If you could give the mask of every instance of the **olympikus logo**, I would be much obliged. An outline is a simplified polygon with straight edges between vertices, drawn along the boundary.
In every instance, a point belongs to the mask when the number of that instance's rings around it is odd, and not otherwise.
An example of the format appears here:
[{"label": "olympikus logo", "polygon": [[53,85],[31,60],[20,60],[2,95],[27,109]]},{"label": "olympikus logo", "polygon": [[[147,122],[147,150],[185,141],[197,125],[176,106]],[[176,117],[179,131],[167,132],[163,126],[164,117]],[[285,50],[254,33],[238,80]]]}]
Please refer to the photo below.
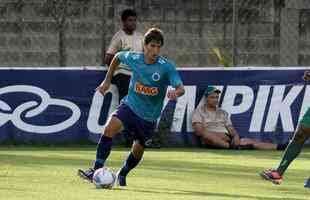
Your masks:
[{"label": "olympikus logo", "polygon": [[158,88],[156,87],[149,87],[142,84],[138,82],[135,85],[135,91],[138,93],[150,96],[154,96],[158,94]]},{"label": "olympikus logo", "polygon": [[[12,93],[27,93],[32,94],[39,97],[41,101],[28,101],[23,103],[18,106],[13,110],[11,106],[4,101],[0,100],[0,111],[4,111],[6,112],[0,113],[0,127],[10,121],[19,129],[27,132],[45,134],[59,132],[66,129],[70,127],[74,124],[79,120],[81,114],[80,110],[78,106],[71,102],[66,100],[53,98],[44,90],[38,87],[26,85],[15,85],[13,86],[8,86],[0,89],[0,96],[5,94]],[[45,111],[49,106],[55,106],[60,107],[64,110],[69,109],[71,113],[70,117],[56,124],[44,125],[40,125],[30,124],[27,119],[35,117],[39,115]]]},{"label": "olympikus logo", "polygon": [[[248,129],[249,132],[274,132],[279,122],[281,123],[283,132],[292,132],[295,130],[297,123],[294,124],[293,118],[300,119],[310,105],[310,86],[300,85],[291,86],[283,85],[261,85],[256,89],[243,85],[230,85],[226,86],[217,86],[218,89],[224,91],[221,95],[222,100],[221,107],[229,113],[232,117],[240,115],[245,116],[242,120],[243,126],[249,124]],[[174,116],[174,121],[172,125],[172,130],[179,133],[181,130],[185,115],[187,112],[186,124],[187,132],[192,132],[191,117],[195,107],[196,95],[196,86],[185,86],[186,94],[178,99]],[[295,105],[294,113],[299,110],[298,117],[293,117],[292,108],[293,104],[296,104],[297,98],[302,98],[302,101],[297,102],[301,105]],[[241,125],[236,122],[236,126]]]},{"label": "olympikus logo", "polygon": [[[296,85],[292,86],[282,85],[259,85],[255,89],[245,85],[228,85],[226,86],[217,86],[217,88],[223,91],[221,94],[221,107],[227,111],[233,118],[237,117],[242,120],[235,124],[237,126],[242,124],[248,132],[274,132],[281,123],[283,132],[293,132],[296,127],[298,119],[300,119],[310,105],[310,85]],[[40,101],[33,100],[22,103],[15,108],[9,105],[9,102],[0,99],[0,127],[10,121],[19,129],[28,132],[44,134],[60,132],[73,126],[79,119],[81,115],[81,111],[79,107],[71,101],[53,98],[44,90],[38,87],[27,85],[14,85],[0,88],[0,96],[9,93],[18,93],[18,98],[23,100],[23,93],[29,93],[39,97]],[[87,127],[90,132],[95,133],[101,133],[104,123],[99,125],[99,119],[101,115],[107,116],[115,110],[118,104],[118,95],[117,88],[112,84],[107,95],[103,96],[98,92],[95,92],[90,106],[89,114],[87,112]],[[175,109],[173,122],[171,128],[175,132],[181,132],[184,121],[186,122],[186,132],[192,132],[191,117],[195,107],[197,86],[185,86],[186,94],[179,98]],[[42,125],[31,124],[28,119],[38,116],[45,111],[50,106],[56,106],[63,110],[62,112],[69,113],[65,119],[55,124],[48,121]],[[109,110],[103,114],[101,110],[104,104],[109,105]],[[164,107],[167,105],[168,99],[164,99]],[[111,94],[111,101],[106,97]],[[156,93],[151,90],[151,94]]]},{"label": "olympikus logo", "polygon": [[[310,105],[310,86],[298,85],[293,86],[281,85],[261,85],[256,89],[243,85],[229,85],[225,86],[215,86],[224,92],[221,93],[221,107],[227,111],[232,117],[237,116],[241,118],[242,122],[236,124],[236,126],[241,125],[246,126],[248,132],[274,132],[278,126],[278,122],[281,122],[283,132],[293,132],[296,127],[296,119],[294,124],[293,118],[297,119],[302,117],[306,110]],[[196,98],[197,86],[185,86],[185,95],[179,98],[176,105],[173,121],[171,128],[172,132],[181,132],[185,120],[186,125],[186,132],[192,132],[191,120],[192,114],[196,106]],[[91,132],[99,134],[102,128],[98,123],[101,107],[94,107],[98,105],[97,101],[102,106],[103,97],[98,93],[94,96],[89,118],[98,120],[88,120],[88,127]],[[118,96],[116,88],[111,89],[113,98],[109,112],[113,111],[116,107],[116,103]],[[294,106],[294,114],[292,111],[292,105],[297,103],[301,105]],[[164,103],[164,108],[167,104],[169,99],[165,98]],[[296,109],[299,111],[296,117]]]}]

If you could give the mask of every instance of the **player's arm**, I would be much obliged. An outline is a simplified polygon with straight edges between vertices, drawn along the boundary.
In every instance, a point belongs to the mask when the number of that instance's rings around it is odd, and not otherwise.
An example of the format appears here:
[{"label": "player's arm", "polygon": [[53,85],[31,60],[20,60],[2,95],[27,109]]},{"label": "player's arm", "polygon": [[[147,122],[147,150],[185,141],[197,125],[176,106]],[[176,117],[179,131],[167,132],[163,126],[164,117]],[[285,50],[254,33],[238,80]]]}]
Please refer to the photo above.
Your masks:
[{"label": "player's arm", "polygon": [[100,93],[105,94],[108,89],[109,89],[113,75],[120,63],[120,61],[117,55],[112,59],[112,61],[108,69],[108,71],[105,78],[100,85],[96,88]]}]

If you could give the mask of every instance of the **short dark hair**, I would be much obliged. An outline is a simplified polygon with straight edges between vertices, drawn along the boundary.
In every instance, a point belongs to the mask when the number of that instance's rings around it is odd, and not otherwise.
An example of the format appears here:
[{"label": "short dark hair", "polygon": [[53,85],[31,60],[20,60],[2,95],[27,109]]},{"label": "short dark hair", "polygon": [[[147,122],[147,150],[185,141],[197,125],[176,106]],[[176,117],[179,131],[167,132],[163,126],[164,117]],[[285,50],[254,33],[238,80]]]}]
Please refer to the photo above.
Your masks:
[{"label": "short dark hair", "polygon": [[160,29],[156,28],[151,28],[145,33],[144,38],[144,44],[146,45],[152,41],[157,42],[155,43],[160,43],[162,47],[164,43],[164,40],[163,33]]},{"label": "short dark hair", "polygon": [[122,11],[121,15],[121,19],[122,21],[126,21],[128,17],[132,16],[137,17],[137,13],[132,9],[126,9]]}]

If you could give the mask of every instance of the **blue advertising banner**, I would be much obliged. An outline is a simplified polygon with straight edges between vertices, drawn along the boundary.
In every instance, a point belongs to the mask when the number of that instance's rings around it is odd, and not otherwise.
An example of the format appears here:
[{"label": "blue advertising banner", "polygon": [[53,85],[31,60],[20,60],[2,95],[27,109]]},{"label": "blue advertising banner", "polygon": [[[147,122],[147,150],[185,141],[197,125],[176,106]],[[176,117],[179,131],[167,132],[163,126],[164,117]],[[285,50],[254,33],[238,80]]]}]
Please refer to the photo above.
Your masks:
[{"label": "blue advertising banner", "polygon": [[[109,114],[114,111],[118,104],[118,95],[117,88],[112,84],[109,93],[104,96],[94,90],[103,79],[107,71],[98,69],[60,68],[48,69],[44,68],[30,69],[17,68],[13,69],[3,68],[0,72],[0,143],[11,141],[19,143],[45,143],[49,144],[66,143],[74,143],[90,141],[95,143],[98,139]],[[310,86],[304,83],[302,76],[305,68],[235,68],[231,69],[215,68],[210,68],[197,69],[187,68],[179,70],[185,86],[186,94],[178,99],[177,105],[173,105],[165,99],[166,109],[173,108],[174,112],[172,120],[164,134],[166,144],[170,146],[196,146],[199,140],[194,136],[191,124],[191,117],[195,108],[202,98],[203,91],[209,84],[221,89],[220,106],[230,114],[234,126],[242,137],[249,137],[279,143],[285,143],[292,134],[304,112],[310,105]],[[115,139],[121,141],[121,135]],[[162,116],[166,116],[164,111]]]}]

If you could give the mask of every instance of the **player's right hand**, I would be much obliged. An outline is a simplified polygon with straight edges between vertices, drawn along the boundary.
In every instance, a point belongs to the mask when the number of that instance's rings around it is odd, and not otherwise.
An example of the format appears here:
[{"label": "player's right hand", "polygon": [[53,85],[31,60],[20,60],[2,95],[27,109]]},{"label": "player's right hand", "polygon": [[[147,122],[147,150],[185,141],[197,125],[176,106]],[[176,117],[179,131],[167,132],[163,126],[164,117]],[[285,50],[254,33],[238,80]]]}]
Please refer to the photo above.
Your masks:
[{"label": "player's right hand", "polygon": [[310,71],[305,71],[303,77],[304,80],[306,81],[310,81]]},{"label": "player's right hand", "polygon": [[109,90],[110,84],[110,83],[103,81],[96,89],[96,91],[98,91],[103,95]]},{"label": "player's right hand", "polygon": [[178,97],[176,91],[177,90],[168,90],[167,95],[168,98],[173,101],[176,101]]}]

